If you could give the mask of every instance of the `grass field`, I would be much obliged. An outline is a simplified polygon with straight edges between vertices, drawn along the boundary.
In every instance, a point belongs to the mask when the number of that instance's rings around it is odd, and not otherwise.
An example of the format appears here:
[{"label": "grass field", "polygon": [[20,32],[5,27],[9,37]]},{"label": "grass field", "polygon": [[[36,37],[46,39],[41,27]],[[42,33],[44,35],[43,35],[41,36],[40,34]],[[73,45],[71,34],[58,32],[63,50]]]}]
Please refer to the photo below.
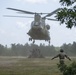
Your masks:
[{"label": "grass field", "polygon": [[[59,71],[57,67],[58,59],[51,60],[51,56],[50,58],[32,58],[18,57],[0,57],[0,75],[62,75]],[[72,61],[76,61],[76,58],[75,57],[71,59],[73,60],[71,61],[67,60],[67,58],[65,62],[68,66],[71,62],[72,64]]]}]

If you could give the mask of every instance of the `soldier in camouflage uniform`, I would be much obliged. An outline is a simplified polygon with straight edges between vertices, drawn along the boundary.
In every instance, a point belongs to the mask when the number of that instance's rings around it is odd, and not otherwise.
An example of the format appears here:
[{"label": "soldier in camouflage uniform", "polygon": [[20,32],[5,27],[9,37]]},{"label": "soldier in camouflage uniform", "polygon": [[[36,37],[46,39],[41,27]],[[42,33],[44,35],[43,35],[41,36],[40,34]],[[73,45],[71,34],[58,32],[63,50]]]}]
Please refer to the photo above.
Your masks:
[{"label": "soldier in camouflage uniform", "polygon": [[60,64],[64,64],[64,61],[65,57],[71,61],[71,59],[65,54],[63,49],[60,49],[60,53],[51,59],[52,60],[55,58],[59,57],[59,60]]}]

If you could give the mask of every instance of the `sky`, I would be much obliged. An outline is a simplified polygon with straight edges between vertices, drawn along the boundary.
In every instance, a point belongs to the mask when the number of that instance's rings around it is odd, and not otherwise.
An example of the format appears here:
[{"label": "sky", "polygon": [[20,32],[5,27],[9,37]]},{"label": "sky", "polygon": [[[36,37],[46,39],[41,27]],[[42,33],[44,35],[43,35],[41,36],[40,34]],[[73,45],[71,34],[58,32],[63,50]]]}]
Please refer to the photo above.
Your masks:
[{"label": "sky", "polygon": [[[25,45],[23,44],[28,43],[29,43],[29,44],[33,42],[29,41],[28,42],[29,36],[28,37],[27,33],[30,29],[31,22],[34,20],[30,18],[17,18],[13,17],[15,18],[11,17],[13,18],[7,17],[3,17],[3,15],[7,15],[22,16],[33,16],[35,15],[26,14],[22,14],[18,13],[15,11],[9,10],[5,8],[11,7],[9,8],[13,8],[29,11],[36,12],[40,12],[49,13],[57,9],[57,8],[61,8],[62,7],[60,3],[59,4],[59,0],[1,0],[0,3],[0,44],[9,46],[13,43],[19,44],[18,43]],[[49,24],[50,26],[50,31],[49,29],[51,40],[51,44],[49,45],[60,46],[64,44],[64,43],[68,44],[71,43],[71,44],[75,41],[76,43],[76,28],[68,29],[65,24],[60,25],[60,22],[56,21],[50,21],[46,20],[46,24]],[[39,45],[41,43],[45,43],[43,44],[48,45],[48,42],[37,40],[36,43],[37,44]],[[51,18],[56,18],[54,16],[48,17]]]}]

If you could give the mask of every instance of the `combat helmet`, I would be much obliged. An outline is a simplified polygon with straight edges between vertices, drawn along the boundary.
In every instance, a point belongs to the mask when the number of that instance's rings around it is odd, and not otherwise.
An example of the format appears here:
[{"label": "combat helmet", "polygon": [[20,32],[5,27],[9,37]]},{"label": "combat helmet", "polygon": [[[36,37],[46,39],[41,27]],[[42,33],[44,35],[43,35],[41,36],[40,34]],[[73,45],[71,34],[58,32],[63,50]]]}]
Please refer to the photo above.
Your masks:
[{"label": "combat helmet", "polygon": [[64,52],[64,50],[62,49],[60,49],[60,52]]}]

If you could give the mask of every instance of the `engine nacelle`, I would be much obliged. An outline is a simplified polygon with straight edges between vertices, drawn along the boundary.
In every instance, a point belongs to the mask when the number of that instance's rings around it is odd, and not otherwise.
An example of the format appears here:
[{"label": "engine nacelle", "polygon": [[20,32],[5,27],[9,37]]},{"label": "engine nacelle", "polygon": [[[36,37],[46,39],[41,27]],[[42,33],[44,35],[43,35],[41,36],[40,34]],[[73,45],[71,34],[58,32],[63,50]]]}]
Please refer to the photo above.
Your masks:
[{"label": "engine nacelle", "polygon": [[50,28],[50,25],[46,25],[47,30],[51,29]]}]

